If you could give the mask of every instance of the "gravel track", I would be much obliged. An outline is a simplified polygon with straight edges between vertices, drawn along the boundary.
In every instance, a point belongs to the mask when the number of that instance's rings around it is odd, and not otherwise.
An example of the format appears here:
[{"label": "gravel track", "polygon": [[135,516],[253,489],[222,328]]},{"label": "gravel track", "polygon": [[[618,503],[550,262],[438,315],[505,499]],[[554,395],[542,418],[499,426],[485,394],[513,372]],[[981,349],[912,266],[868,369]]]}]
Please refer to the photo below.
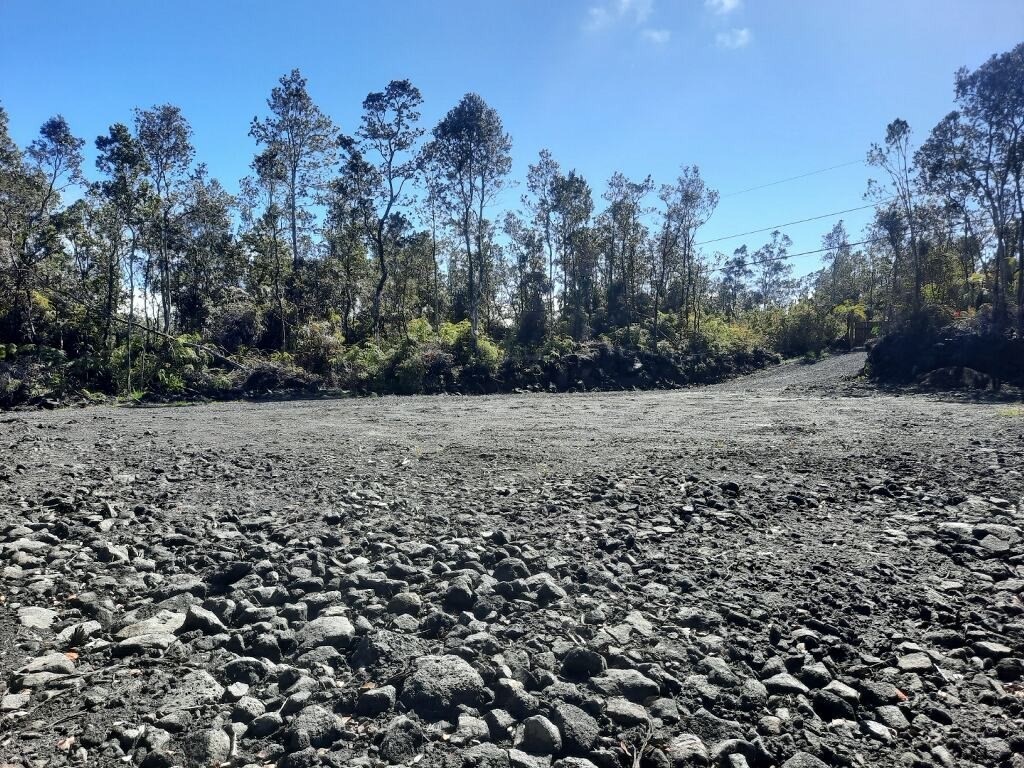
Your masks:
[{"label": "gravel track", "polygon": [[288,766],[405,764],[531,768],[682,768],[686,766],[1024,766],[1024,411],[1018,406],[876,392],[856,378],[864,355],[851,353],[810,365],[790,363],[719,385],[678,391],[321,400],[128,409],[107,407],[5,416],[0,426],[0,765],[273,765]]}]

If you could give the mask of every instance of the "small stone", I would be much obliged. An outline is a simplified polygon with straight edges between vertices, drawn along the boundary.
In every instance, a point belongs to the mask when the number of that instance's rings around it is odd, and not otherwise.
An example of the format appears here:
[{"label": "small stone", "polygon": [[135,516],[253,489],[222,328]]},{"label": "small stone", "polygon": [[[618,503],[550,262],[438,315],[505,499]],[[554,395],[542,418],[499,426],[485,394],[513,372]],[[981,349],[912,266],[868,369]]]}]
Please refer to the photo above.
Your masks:
[{"label": "small stone", "polygon": [[693,734],[684,733],[671,739],[665,748],[665,753],[676,768],[688,768],[695,765],[708,765],[709,757],[707,748],[701,739]]},{"label": "small stone", "polygon": [[526,752],[544,755],[550,755],[558,753],[562,747],[562,740],[558,729],[552,722],[542,715],[536,715],[526,719],[522,725],[522,734],[516,746]]},{"label": "small stone", "polygon": [[339,718],[330,711],[319,705],[312,705],[305,708],[294,717],[288,725],[286,730],[293,746],[298,746],[305,742],[314,747],[325,747],[330,745],[340,733],[341,729]]},{"label": "small stone", "polygon": [[257,717],[250,723],[247,731],[247,735],[257,738],[262,738],[271,735],[281,728],[283,724],[283,718],[279,712],[268,712]]},{"label": "small stone", "polygon": [[343,616],[322,616],[306,623],[297,634],[296,639],[300,650],[309,650],[321,646],[332,646],[336,648],[347,648],[355,635],[355,629],[349,619]]},{"label": "small stone", "polygon": [[199,630],[206,635],[214,635],[228,631],[220,619],[212,612],[201,607],[193,605],[189,607],[186,613],[184,621],[179,631],[183,633],[195,630]]},{"label": "small stone", "polygon": [[973,643],[972,648],[979,657],[998,659],[1008,656],[1012,654],[1012,648],[998,642],[984,641]]},{"label": "small stone", "polygon": [[458,705],[478,706],[486,700],[487,696],[483,679],[471,665],[460,657],[452,655],[438,656],[425,656],[416,660],[416,668],[407,680],[401,694],[402,703],[424,717],[443,717]]},{"label": "small stone", "polygon": [[561,741],[567,750],[584,753],[592,749],[599,739],[600,729],[597,721],[588,713],[579,707],[566,702],[560,702],[552,706],[551,715],[551,720],[557,727],[561,736]]},{"label": "small stone", "polygon": [[887,727],[893,730],[899,731],[904,730],[910,727],[910,723],[899,707],[892,705],[886,705],[875,708],[875,713],[879,721]]},{"label": "small stone", "polygon": [[411,761],[425,742],[425,736],[419,724],[403,715],[395,718],[388,724],[380,748],[381,757],[391,764],[406,763]]},{"label": "small stone", "polygon": [[629,727],[646,724],[650,719],[647,711],[643,706],[631,702],[621,697],[612,697],[607,700],[605,713],[611,720],[625,727]]},{"label": "small stone", "polygon": [[782,764],[782,768],[829,768],[827,764],[818,758],[806,752],[798,752]]},{"label": "small stone", "polygon": [[870,720],[862,720],[861,725],[862,729],[867,735],[884,743],[888,743],[893,740],[893,736],[889,728],[876,721]]},{"label": "small stone", "polygon": [[392,597],[388,604],[388,612],[395,614],[402,614],[412,616],[418,616],[422,606],[422,601],[418,594],[407,592],[401,592]]},{"label": "small stone", "polygon": [[32,629],[48,629],[58,617],[55,611],[39,607],[23,607],[18,609],[18,617],[21,624],[26,627]]},{"label": "small stone", "polygon": [[599,692],[607,696],[622,696],[634,702],[643,703],[646,699],[658,696],[660,689],[657,683],[635,670],[615,669],[609,669],[601,675],[594,677],[590,681],[592,686]]},{"label": "small stone", "polygon": [[358,698],[356,709],[357,714],[367,717],[374,717],[393,710],[396,702],[397,692],[394,686],[388,685],[377,688],[373,688],[363,691]]},{"label": "small stone", "polygon": [[775,675],[763,681],[764,684],[769,693],[785,695],[788,694],[808,694],[809,688],[792,675],[784,672]]},{"label": "small stone", "polygon": [[231,719],[236,722],[248,723],[266,712],[266,706],[257,698],[250,696],[245,696],[237,701],[232,711]]},{"label": "small stone", "polygon": [[933,662],[926,652],[915,652],[900,657],[897,662],[897,666],[901,671],[917,673],[929,671],[933,667]]},{"label": "small stone", "polygon": [[0,712],[9,712],[24,709],[32,696],[28,691],[23,693],[13,693],[4,695],[0,703]]},{"label": "small stone", "polygon": [[186,755],[189,759],[189,764],[206,766],[211,765],[219,765],[225,762],[230,758],[231,746],[231,740],[227,733],[221,728],[212,728],[193,735],[185,741],[184,750]]},{"label": "small stone", "polygon": [[574,647],[568,651],[563,659],[561,669],[563,675],[572,678],[590,678],[603,673],[607,668],[606,660],[601,654],[585,647]]}]

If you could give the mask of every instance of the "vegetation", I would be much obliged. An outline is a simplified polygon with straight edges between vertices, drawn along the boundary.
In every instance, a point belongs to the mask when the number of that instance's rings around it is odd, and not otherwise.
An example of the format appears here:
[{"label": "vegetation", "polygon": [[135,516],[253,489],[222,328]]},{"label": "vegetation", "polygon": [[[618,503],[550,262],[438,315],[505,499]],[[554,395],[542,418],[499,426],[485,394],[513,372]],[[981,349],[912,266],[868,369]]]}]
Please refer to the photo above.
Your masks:
[{"label": "vegetation", "polygon": [[543,150],[529,170],[518,210],[498,211],[498,194],[510,187],[512,141],[497,112],[478,95],[469,93],[429,131],[420,124],[421,92],[405,79],[365,97],[361,124],[348,136],[317,107],[297,69],[281,78],[249,133],[256,143],[251,173],[233,195],[195,159],[188,120],[173,104],[135,110],[131,125],[118,122],[96,140],[95,173],[85,174],[82,141],[60,115],[46,122],[31,145],[18,148],[8,135],[6,112],[0,113],[0,404],[18,403],[42,392],[183,395],[321,384],[381,392],[487,391],[517,387],[667,386],[719,377],[784,356],[814,356],[831,347],[860,345],[868,337],[945,316],[997,337],[1024,336],[1024,50],[1024,44],[955,77],[955,108],[914,149],[909,125],[897,118],[867,156],[881,178],[867,190],[877,209],[869,231],[853,243],[841,220],[822,238],[820,271],[793,280],[789,237],[775,230],[761,247],[709,253],[697,238],[720,199],[696,166],[684,166],[668,184],[614,174],[597,196],[587,180]]}]

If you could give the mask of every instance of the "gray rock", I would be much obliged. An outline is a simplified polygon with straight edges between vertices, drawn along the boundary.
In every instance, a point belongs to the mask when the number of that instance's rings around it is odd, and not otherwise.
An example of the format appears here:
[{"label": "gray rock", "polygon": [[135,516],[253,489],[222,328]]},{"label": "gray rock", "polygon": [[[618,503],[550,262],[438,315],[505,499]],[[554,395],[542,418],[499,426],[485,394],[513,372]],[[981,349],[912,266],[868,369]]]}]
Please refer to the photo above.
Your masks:
[{"label": "gray rock", "polygon": [[485,743],[468,748],[462,753],[463,763],[467,768],[509,768],[510,764],[508,751],[490,743]]},{"label": "gray rock", "polygon": [[536,715],[526,719],[522,725],[522,731],[516,746],[526,752],[543,755],[554,755],[562,750],[562,740],[559,730],[552,722],[542,715]]},{"label": "gray rock", "polygon": [[231,745],[231,739],[222,728],[214,727],[194,734],[185,740],[184,751],[191,765],[204,766],[214,765],[218,766],[230,759]]},{"label": "gray rock", "polygon": [[0,701],[0,712],[10,712],[23,709],[28,705],[31,695],[28,691],[24,693],[12,693],[4,695]]},{"label": "gray rock", "polygon": [[607,696],[623,696],[632,701],[641,703],[648,699],[659,695],[660,689],[657,683],[635,670],[608,669],[602,675],[591,678],[590,683],[597,691]]},{"label": "gray rock", "polygon": [[875,708],[875,713],[879,721],[887,727],[896,731],[901,731],[910,727],[910,723],[899,707],[892,705],[886,705]]},{"label": "gray rock", "polygon": [[21,624],[26,627],[32,629],[48,629],[57,618],[57,613],[52,610],[40,607],[22,607],[18,609],[18,617]]},{"label": "gray rock", "polygon": [[355,635],[355,628],[347,617],[341,616],[322,616],[306,623],[297,634],[296,639],[300,650],[309,650],[321,646],[332,646],[336,648],[347,648]]},{"label": "gray rock", "polygon": [[408,708],[427,718],[441,718],[460,705],[478,707],[487,701],[488,695],[482,676],[467,662],[458,656],[445,655],[441,656],[427,656],[417,659],[416,668],[403,687],[401,701]]},{"label": "gray rock", "polygon": [[165,651],[178,640],[174,634],[158,632],[154,633],[133,635],[121,641],[110,650],[114,656],[124,656],[155,651]]},{"label": "gray rock", "polygon": [[562,742],[567,750],[582,753],[588,752],[597,742],[600,731],[597,721],[588,713],[575,705],[563,702],[559,702],[551,707],[551,719],[560,732]]},{"label": "gray rock", "polygon": [[792,675],[784,672],[772,676],[762,682],[769,693],[782,695],[791,694],[808,694],[809,688]]},{"label": "gray rock", "polygon": [[829,768],[827,764],[818,758],[806,752],[798,752],[782,764],[782,768]]},{"label": "gray rock", "polygon": [[650,720],[647,710],[642,706],[621,697],[612,697],[607,700],[605,713],[608,718],[622,726],[629,727],[646,724]]},{"label": "gray rock", "polygon": [[456,745],[464,745],[475,741],[480,742],[489,740],[490,734],[489,726],[484,719],[465,714],[461,714],[458,718],[456,729],[451,738],[451,742]]},{"label": "gray rock", "polygon": [[665,754],[676,768],[690,768],[690,766],[704,766],[709,764],[709,757],[707,748],[703,741],[694,734],[685,733],[672,738],[665,747]]},{"label": "gray rock", "polygon": [[18,671],[22,673],[49,672],[59,674],[72,674],[75,670],[74,662],[62,653],[50,653],[32,660]]},{"label": "gray rock", "polygon": [[312,705],[306,707],[289,722],[286,728],[286,733],[293,747],[304,748],[305,742],[314,747],[327,747],[340,735],[341,729],[340,719],[333,713],[320,705]]},{"label": "gray rock", "polygon": [[198,630],[207,635],[214,635],[228,631],[221,620],[212,612],[201,607],[193,605],[189,607],[179,631],[186,632]]},{"label": "gray rock", "polygon": [[247,731],[247,735],[257,738],[262,738],[271,735],[280,729],[284,722],[282,716],[279,712],[268,712],[257,717],[250,723]]},{"label": "gray rock", "polygon": [[573,647],[565,656],[562,662],[561,671],[564,676],[572,678],[589,678],[603,673],[607,668],[606,660],[600,653],[584,647]]},{"label": "gray rock", "polygon": [[530,754],[521,750],[513,748],[508,751],[508,757],[510,768],[550,768],[552,761],[551,755],[540,755]]},{"label": "gray rock", "polygon": [[412,760],[425,742],[425,736],[419,724],[403,715],[395,718],[388,724],[380,748],[381,757],[391,764],[406,763]]},{"label": "gray rock", "polygon": [[396,702],[397,692],[394,686],[387,685],[376,688],[372,688],[364,691],[358,697],[356,709],[357,714],[368,717],[373,717],[393,710]]},{"label": "gray rock", "polygon": [[402,614],[412,616],[418,616],[422,606],[422,601],[418,594],[407,592],[401,592],[392,597],[388,604],[388,612],[395,614]]},{"label": "gray rock", "polygon": [[248,723],[265,713],[266,708],[262,701],[251,696],[245,696],[237,701],[232,711],[231,719],[236,722]]},{"label": "gray rock", "polygon": [[827,721],[838,719],[855,720],[855,709],[849,702],[831,691],[823,690],[816,690],[811,696],[812,705],[816,713],[823,719]]}]

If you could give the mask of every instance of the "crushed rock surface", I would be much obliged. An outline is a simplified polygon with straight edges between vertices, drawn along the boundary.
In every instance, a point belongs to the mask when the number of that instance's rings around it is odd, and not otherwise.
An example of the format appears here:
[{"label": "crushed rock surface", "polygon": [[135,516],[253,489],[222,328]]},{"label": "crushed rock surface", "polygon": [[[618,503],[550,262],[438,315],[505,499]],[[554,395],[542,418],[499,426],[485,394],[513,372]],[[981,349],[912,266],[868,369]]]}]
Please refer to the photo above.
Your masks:
[{"label": "crushed rock surface", "polygon": [[1018,407],[953,398],[876,392],[856,378],[864,357],[855,353],[810,365],[788,364],[717,386],[672,392],[395,398],[124,409],[110,407],[0,415],[0,766],[436,766],[446,768],[621,768],[878,766],[1024,768],[1024,420]]}]

